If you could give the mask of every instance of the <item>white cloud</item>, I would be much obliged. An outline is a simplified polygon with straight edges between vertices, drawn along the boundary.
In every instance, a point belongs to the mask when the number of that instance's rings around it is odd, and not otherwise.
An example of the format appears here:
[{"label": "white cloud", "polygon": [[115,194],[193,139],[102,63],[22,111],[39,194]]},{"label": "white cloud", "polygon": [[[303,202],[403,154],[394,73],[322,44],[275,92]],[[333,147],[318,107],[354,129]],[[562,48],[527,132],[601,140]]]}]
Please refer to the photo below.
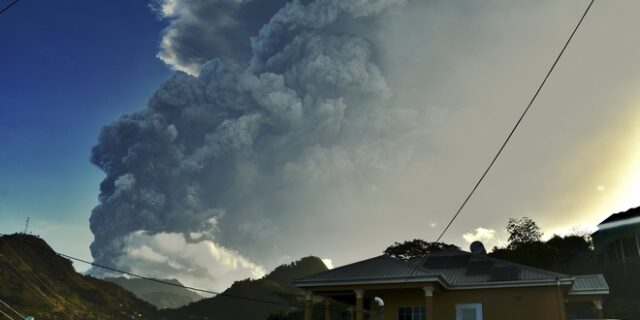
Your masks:
[{"label": "white cloud", "polygon": [[494,239],[496,232],[495,230],[480,227],[476,229],[474,233],[469,233],[463,234],[463,238],[466,242],[470,243],[474,241],[485,241]]},{"label": "white cloud", "polygon": [[236,280],[247,278],[258,278],[264,276],[265,272],[263,267],[256,264],[233,250],[221,246],[210,240],[204,240],[196,242],[187,242],[182,234],[172,233],[160,233],[151,235],[143,231],[139,231],[131,234],[124,240],[127,247],[125,254],[117,259],[118,266],[142,275],[164,279],[179,279],[183,284],[200,288],[221,291],[227,288]]},{"label": "white cloud", "polygon": [[195,76],[199,74],[201,66],[201,62],[191,62],[181,61],[176,52],[170,49],[176,46],[173,38],[176,37],[176,30],[167,30],[166,35],[162,38],[160,46],[162,50],[155,56],[168,65],[169,65],[175,70],[184,72],[191,75]]},{"label": "white cloud", "polygon": [[176,14],[177,0],[166,0],[165,2],[161,4],[160,9],[160,14],[164,17],[170,17],[175,15]]},{"label": "white cloud", "polygon": [[469,232],[462,235],[462,237],[467,243],[471,243],[475,241],[479,241],[482,242],[488,252],[493,246],[503,247],[507,245],[507,241],[497,238],[496,234],[497,234],[496,230],[488,228],[478,227],[473,232]]}]

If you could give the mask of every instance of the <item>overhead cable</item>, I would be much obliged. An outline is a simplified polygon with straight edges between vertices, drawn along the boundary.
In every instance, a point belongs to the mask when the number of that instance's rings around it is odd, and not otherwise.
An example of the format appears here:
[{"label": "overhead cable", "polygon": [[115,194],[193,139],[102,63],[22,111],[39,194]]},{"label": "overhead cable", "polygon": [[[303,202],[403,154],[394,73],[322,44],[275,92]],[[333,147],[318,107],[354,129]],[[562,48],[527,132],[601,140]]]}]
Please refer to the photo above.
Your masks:
[{"label": "overhead cable", "polygon": [[488,166],[464,200],[439,236],[437,237],[436,242],[440,241],[464,208],[470,199],[489,172],[501,154],[523,120],[538,96],[553,71],[576,33],[590,10],[595,1],[596,0],[591,0],[586,9],[567,40],[540,84],[524,110],[492,159]]},{"label": "overhead cable", "polygon": [[27,318],[25,316],[21,314],[8,304],[1,299],[0,298],[0,303],[2,304],[15,313],[23,319]]},{"label": "overhead cable", "polygon": [[15,0],[10,3],[10,4],[5,7],[1,9],[0,10],[0,15],[7,11],[19,1],[20,0]]}]

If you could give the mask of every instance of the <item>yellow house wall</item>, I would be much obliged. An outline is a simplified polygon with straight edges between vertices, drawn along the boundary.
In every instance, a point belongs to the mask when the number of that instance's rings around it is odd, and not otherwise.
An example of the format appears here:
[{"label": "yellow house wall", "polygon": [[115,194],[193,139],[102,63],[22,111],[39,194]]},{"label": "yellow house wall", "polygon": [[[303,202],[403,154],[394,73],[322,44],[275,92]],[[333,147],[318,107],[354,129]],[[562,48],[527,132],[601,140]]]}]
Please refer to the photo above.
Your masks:
[{"label": "yellow house wall", "polygon": [[[481,303],[482,307],[484,320],[565,320],[564,295],[558,292],[558,288],[554,286],[544,287],[512,288],[480,289],[449,291],[442,291],[434,293],[434,308],[435,313],[434,320],[456,320],[455,308],[456,304]],[[398,307],[405,306],[425,305],[425,298],[422,290],[412,290],[410,291],[391,292],[381,295],[385,303],[384,314],[384,320],[398,320]]]}]

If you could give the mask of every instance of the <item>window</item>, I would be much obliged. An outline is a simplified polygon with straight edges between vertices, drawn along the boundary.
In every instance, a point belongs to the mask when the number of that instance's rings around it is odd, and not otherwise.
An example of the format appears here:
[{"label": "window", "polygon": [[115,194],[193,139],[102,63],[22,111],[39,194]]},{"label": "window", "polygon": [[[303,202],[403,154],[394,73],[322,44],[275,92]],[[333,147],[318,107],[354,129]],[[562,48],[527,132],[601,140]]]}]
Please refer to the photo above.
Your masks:
[{"label": "window", "polygon": [[457,304],[456,307],[456,320],[483,320],[482,313],[482,304]]},{"label": "window", "polygon": [[399,307],[398,310],[398,320],[426,320],[425,307],[423,306],[411,306],[409,307]]}]

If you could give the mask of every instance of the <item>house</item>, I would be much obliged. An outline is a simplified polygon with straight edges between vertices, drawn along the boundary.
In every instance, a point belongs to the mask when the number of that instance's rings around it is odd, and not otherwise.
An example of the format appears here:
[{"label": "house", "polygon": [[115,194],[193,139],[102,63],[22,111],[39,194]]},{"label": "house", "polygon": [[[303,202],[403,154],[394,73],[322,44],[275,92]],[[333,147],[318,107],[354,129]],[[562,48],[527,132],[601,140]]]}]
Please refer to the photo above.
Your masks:
[{"label": "house", "polygon": [[[447,250],[431,254],[424,258],[405,260],[383,255],[316,274],[297,280],[295,285],[305,290],[306,295],[305,320],[320,319],[316,313],[324,314],[324,320],[332,320],[331,306],[336,302],[351,305],[351,318],[357,320],[421,320],[425,319],[470,320],[517,320],[537,319],[552,320],[602,318],[602,298],[610,292],[603,275],[573,276],[547,271],[492,258],[482,253],[474,253],[458,250]],[[325,305],[324,310],[315,307],[313,302],[323,298]]]},{"label": "house", "polygon": [[592,234],[595,254],[599,264],[613,293],[606,302],[609,311],[613,311],[611,314],[627,319],[640,319],[640,307],[637,302],[640,301],[640,292],[638,288],[640,284],[640,206],[626,211],[613,214],[602,221],[598,226],[598,230]]},{"label": "house", "polygon": [[598,225],[598,229],[592,236],[595,251],[607,269],[612,265],[631,265],[640,266],[640,207],[630,209],[626,211],[613,214],[605,219]]}]

